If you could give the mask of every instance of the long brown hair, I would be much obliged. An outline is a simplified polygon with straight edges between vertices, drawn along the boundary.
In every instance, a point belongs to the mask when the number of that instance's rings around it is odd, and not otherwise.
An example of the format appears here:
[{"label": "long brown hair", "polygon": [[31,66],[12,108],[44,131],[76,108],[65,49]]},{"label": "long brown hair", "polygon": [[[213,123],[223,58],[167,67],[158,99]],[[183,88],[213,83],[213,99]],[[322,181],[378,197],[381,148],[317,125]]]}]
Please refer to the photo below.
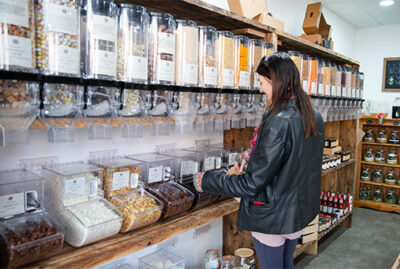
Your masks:
[{"label": "long brown hair", "polygon": [[296,106],[301,116],[305,137],[308,137],[318,135],[317,127],[316,126],[314,113],[309,96],[304,91],[301,86],[299,72],[294,62],[287,53],[276,53],[267,57],[263,57],[256,70],[258,74],[266,77],[272,81],[272,86],[271,107],[272,113],[276,112],[279,109],[286,107],[290,98],[295,97]]}]

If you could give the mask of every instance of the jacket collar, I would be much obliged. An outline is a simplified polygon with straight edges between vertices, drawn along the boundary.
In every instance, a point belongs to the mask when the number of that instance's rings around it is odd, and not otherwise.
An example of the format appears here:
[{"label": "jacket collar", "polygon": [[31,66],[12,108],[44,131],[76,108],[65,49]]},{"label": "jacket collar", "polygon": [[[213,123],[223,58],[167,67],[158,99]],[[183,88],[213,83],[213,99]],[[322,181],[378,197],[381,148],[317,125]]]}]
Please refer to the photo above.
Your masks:
[{"label": "jacket collar", "polygon": [[[296,97],[289,99],[288,104],[289,107],[295,107],[295,103]],[[263,120],[270,115],[271,111],[271,109],[267,108],[262,117]]]}]

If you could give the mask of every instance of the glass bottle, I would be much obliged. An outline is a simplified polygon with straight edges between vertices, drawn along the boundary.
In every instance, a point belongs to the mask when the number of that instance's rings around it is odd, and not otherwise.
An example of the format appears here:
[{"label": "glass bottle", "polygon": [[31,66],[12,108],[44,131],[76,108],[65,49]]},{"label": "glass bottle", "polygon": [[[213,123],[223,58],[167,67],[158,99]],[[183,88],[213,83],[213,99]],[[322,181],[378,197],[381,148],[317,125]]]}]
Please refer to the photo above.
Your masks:
[{"label": "glass bottle", "polygon": [[385,181],[385,183],[390,185],[394,185],[396,182],[394,174],[394,173],[393,169],[392,171],[389,171],[386,176]]},{"label": "glass bottle", "polygon": [[209,26],[199,26],[199,58],[198,81],[198,85],[202,87],[217,87],[217,33],[216,28]]},{"label": "glass bottle", "polygon": [[226,31],[218,31],[217,51],[218,53],[217,62],[218,70],[217,74],[218,78],[217,83],[218,83],[218,87],[223,88],[234,88],[235,66],[235,54],[234,35],[232,32]]},{"label": "glass bottle", "polygon": [[393,189],[389,191],[386,194],[385,198],[385,202],[391,204],[396,204],[397,198],[397,196],[394,190]]},{"label": "glass bottle", "polygon": [[236,269],[235,263],[235,259],[234,256],[223,256],[221,260],[221,262],[220,269]]},{"label": "glass bottle", "polygon": [[250,70],[249,53],[248,48],[249,50],[249,41],[248,37],[242,35],[238,35],[234,37],[235,47],[235,88],[244,89],[250,89]]},{"label": "glass bottle", "polygon": [[382,198],[383,194],[382,190],[380,188],[376,188],[378,189],[375,189],[373,198],[372,200],[376,202],[382,202]]},{"label": "glass bottle", "polygon": [[400,142],[400,140],[398,138],[398,131],[392,131],[391,134],[390,139],[389,137],[388,143],[393,144],[399,144]]},{"label": "glass bottle", "polygon": [[392,150],[389,154],[388,152],[387,160],[386,160],[388,164],[390,164],[397,165],[398,163],[398,155],[396,150]]},{"label": "glass bottle", "polygon": [[204,269],[218,269],[219,267],[218,250],[212,249],[206,251],[206,256],[204,259]]},{"label": "glass bottle", "polygon": [[363,168],[361,172],[361,180],[364,181],[371,181],[371,172],[369,168]]},{"label": "glass bottle", "polygon": [[371,143],[375,142],[375,140],[373,134],[373,129],[368,129],[370,130],[367,130],[365,135],[364,138],[364,142],[368,142]]},{"label": "glass bottle", "polygon": [[367,150],[364,157],[364,160],[368,162],[373,162],[375,159],[375,155],[373,153],[371,148]]},{"label": "glass bottle", "polygon": [[385,152],[382,148],[381,150],[376,152],[375,155],[375,162],[378,163],[385,163]]}]

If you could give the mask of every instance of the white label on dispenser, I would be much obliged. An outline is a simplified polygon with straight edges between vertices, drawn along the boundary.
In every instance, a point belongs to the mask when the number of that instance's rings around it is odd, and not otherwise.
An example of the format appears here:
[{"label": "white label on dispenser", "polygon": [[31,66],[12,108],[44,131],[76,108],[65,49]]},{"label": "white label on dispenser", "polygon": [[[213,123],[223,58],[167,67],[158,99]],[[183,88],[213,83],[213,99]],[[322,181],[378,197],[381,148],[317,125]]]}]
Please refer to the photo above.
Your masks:
[{"label": "white label on dispenser", "polygon": [[69,7],[65,5],[48,4],[48,21],[49,31],[66,33],[72,35],[77,35],[78,31],[78,13],[76,7]]},{"label": "white label on dispenser", "polygon": [[230,166],[234,165],[236,156],[239,154],[237,153],[229,153],[228,158],[228,165]]},{"label": "white label on dispenser", "polygon": [[158,52],[159,54],[164,53],[171,54],[173,55],[175,51],[175,35],[170,33],[166,33],[160,32],[158,34],[158,43],[159,41],[158,48]]},{"label": "white label on dispenser", "polygon": [[116,76],[116,53],[114,52],[99,50],[94,50],[93,53],[93,63],[95,63],[93,67],[93,74],[98,74],[112,76]]},{"label": "white label on dispenser", "polygon": [[258,88],[256,89],[260,88],[260,83],[258,79],[258,74],[256,73],[254,73],[254,81],[253,85],[254,83],[254,88]]},{"label": "white label on dispenser", "polygon": [[184,77],[184,83],[193,84],[197,84],[198,78],[198,69],[197,65],[193,64],[185,64]]},{"label": "white label on dispenser", "polygon": [[234,85],[234,70],[232,69],[223,69],[223,85],[226,86],[233,87]]},{"label": "white label on dispenser", "polygon": [[217,83],[217,68],[213,67],[205,67],[204,72],[204,84],[209,85],[216,85]]},{"label": "white label on dispenser", "polygon": [[79,53],[78,49],[65,46],[55,46],[55,55],[51,58],[50,65],[50,69],[51,73],[63,73],[78,74],[79,72],[80,67],[79,58]]},{"label": "white label on dispenser", "polygon": [[325,95],[330,96],[328,95],[332,95],[331,94],[330,90],[331,92],[331,88],[330,84],[326,84],[328,85],[325,85]]},{"label": "white label on dispenser", "polygon": [[118,190],[129,186],[130,182],[130,178],[129,171],[125,171],[123,172],[114,172],[113,174],[112,191]]},{"label": "white label on dispenser", "polygon": [[340,89],[341,91],[341,86],[337,86],[336,84],[336,96],[341,96],[341,94]]},{"label": "white label on dispenser", "polygon": [[90,182],[89,180],[88,191],[88,196],[91,197],[95,197],[97,195],[98,189],[98,184],[97,180],[91,180]]},{"label": "white label on dispenser", "polygon": [[307,93],[308,93],[309,85],[309,81],[307,80],[303,80],[303,86],[302,84],[303,90]]},{"label": "white label on dispenser", "polygon": [[77,178],[67,179],[64,182],[64,198],[69,198],[77,196],[80,196],[85,194],[85,190],[86,178],[84,177],[75,177]]},{"label": "white label on dispenser", "polygon": [[316,82],[312,82],[311,85],[311,94],[312,94],[316,95],[318,92],[317,83]]},{"label": "white label on dispenser", "polygon": [[17,1],[13,0],[0,0],[0,23],[18,25],[16,26],[21,26],[27,28],[29,27],[29,11],[28,0],[21,0]]},{"label": "white label on dispenser", "polygon": [[204,171],[207,171],[215,169],[215,157],[208,157],[204,159],[204,162],[203,167]]},{"label": "white label on dispenser", "polygon": [[159,182],[163,180],[163,166],[158,166],[160,167],[153,167],[148,169],[148,183],[150,183]]},{"label": "white label on dispenser", "polygon": [[181,176],[190,175],[192,175],[198,172],[198,163],[193,161],[182,161],[181,164]]},{"label": "white label on dispenser", "polygon": [[139,181],[139,177],[138,173],[132,173],[130,177],[130,187],[134,189],[138,187]]},{"label": "white label on dispenser", "polygon": [[222,165],[222,158],[220,157],[216,157],[215,160],[215,169],[220,169]]},{"label": "white label on dispenser", "polygon": [[3,47],[3,53],[0,53],[0,65],[4,65],[4,64],[24,67],[28,68],[32,68],[32,43],[31,39],[9,35],[2,40],[0,38],[0,47]]},{"label": "white label on dispenser", "polygon": [[170,61],[162,60],[160,58],[158,65],[158,79],[160,80],[167,81],[171,81],[171,83],[174,79],[174,61]]},{"label": "white label on dispenser", "polygon": [[117,35],[116,36],[117,27],[116,20],[112,18],[106,16],[96,15],[92,15],[93,22],[93,26],[92,31],[90,34],[92,34],[94,39],[103,40],[112,42],[116,43]]},{"label": "white label on dispenser", "polygon": [[128,76],[131,78],[138,79],[147,80],[148,78],[148,62],[146,57],[134,56],[129,56],[129,59],[127,69]]},{"label": "white label on dispenser", "polygon": [[352,88],[351,91],[352,95],[350,96],[354,98],[356,96],[356,92],[355,88]]},{"label": "white label on dispenser", "polygon": [[249,87],[250,85],[250,73],[246,71],[240,71],[239,80],[239,86],[242,87]]},{"label": "white label on dispenser", "polygon": [[324,84],[323,83],[319,83],[318,86],[318,94],[320,95],[324,95],[324,89],[325,91],[324,87]]},{"label": "white label on dispenser", "polygon": [[0,196],[0,218],[8,216],[16,215],[17,214],[23,213],[25,212],[24,201],[24,193],[17,193],[13,194]]}]

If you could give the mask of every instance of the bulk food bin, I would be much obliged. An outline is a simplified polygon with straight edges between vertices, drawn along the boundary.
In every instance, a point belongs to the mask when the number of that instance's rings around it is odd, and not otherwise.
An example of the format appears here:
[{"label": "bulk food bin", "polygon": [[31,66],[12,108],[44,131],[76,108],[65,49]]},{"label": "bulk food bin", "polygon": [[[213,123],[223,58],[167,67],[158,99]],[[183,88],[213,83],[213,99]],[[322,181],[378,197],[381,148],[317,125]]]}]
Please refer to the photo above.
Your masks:
[{"label": "bulk food bin", "polygon": [[118,119],[122,126],[122,137],[142,137],[145,126],[149,125],[148,121],[146,121],[144,117],[145,113],[144,102],[143,103],[144,96],[144,92],[137,89],[124,89],[121,96],[121,101],[122,109],[118,111],[119,118]]},{"label": "bulk food bin", "polygon": [[139,269],[184,269],[185,267],[185,261],[183,258],[176,255],[165,250],[160,250],[148,255],[141,258],[139,258]]},{"label": "bulk food bin", "polygon": [[186,92],[174,92],[170,104],[170,115],[175,123],[175,133],[192,133],[193,131],[194,120],[196,116],[196,113],[194,105],[194,93]]},{"label": "bulk food bin", "polygon": [[43,204],[43,177],[31,173],[24,170],[9,170],[0,172],[0,268],[13,268],[22,266],[28,263],[54,255],[60,251],[63,244],[64,234],[62,227],[45,210]]},{"label": "bulk food bin", "polygon": [[235,80],[235,54],[234,35],[232,32],[226,31],[217,31],[217,70],[218,68],[217,77],[217,84],[219,88],[233,88]]},{"label": "bulk food bin", "polygon": [[65,241],[72,246],[79,247],[92,243],[111,236],[117,233],[120,229],[122,221],[122,215],[113,205],[103,198],[103,192],[98,190],[101,185],[102,169],[82,162],[75,162],[73,163],[64,163],[43,165],[44,173],[46,175],[45,184],[45,196],[48,203],[48,210],[62,225],[65,232]]},{"label": "bulk food bin", "polygon": [[198,86],[203,87],[210,87],[215,88],[217,85],[217,32],[216,28],[209,26],[199,26],[199,55]]},{"label": "bulk food bin", "polygon": [[146,118],[150,124],[150,129],[151,135],[156,136],[168,136],[170,133],[170,129],[174,123],[174,122],[170,116],[170,103],[172,96],[172,92],[168,91],[154,90],[156,91],[146,91],[144,101]]},{"label": "bulk food bin", "polygon": [[201,132],[210,132],[214,130],[214,115],[211,103],[211,94],[209,93],[196,93],[195,96],[195,102],[194,106],[196,111],[196,116],[194,121],[195,123],[195,130]]},{"label": "bulk food bin", "polygon": [[249,41],[248,37],[242,35],[234,36],[235,50],[235,88],[244,89],[250,89],[250,72],[249,49]]},{"label": "bulk food bin", "polygon": [[212,95],[213,105],[213,113],[215,114],[214,123],[214,129],[220,131],[225,130],[229,130],[231,127],[231,116],[229,112],[229,107],[228,94],[218,93]]},{"label": "bulk food bin", "polygon": [[258,97],[257,99],[255,94],[250,94],[252,95],[247,95],[242,98],[246,101],[242,104],[246,106],[246,127],[256,127],[259,125],[258,122],[258,114],[257,116],[258,110],[258,106],[257,101],[258,103],[259,99]]},{"label": "bulk food bin", "polygon": [[232,94],[228,97],[230,97],[230,108],[229,108],[231,115],[231,128],[234,129],[242,129],[246,127],[246,121],[247,119],[246,114],[247,114],[245,105],[243,105],[243,104],[245,100],[241,99],[244,97],[245,99],[245,95],[236,94]]}]

